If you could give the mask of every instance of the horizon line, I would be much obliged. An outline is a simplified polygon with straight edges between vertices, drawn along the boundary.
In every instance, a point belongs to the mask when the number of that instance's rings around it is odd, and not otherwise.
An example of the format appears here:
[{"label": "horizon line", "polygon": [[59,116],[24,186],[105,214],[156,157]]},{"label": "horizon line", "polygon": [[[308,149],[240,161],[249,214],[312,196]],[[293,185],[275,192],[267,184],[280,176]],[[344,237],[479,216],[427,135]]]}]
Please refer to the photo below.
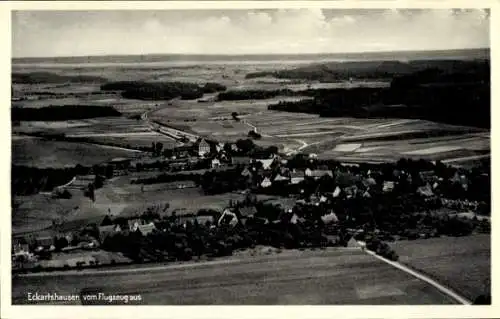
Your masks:
[{"label": "horizon line", "polygon": [[233,57],[256,56],[297,56],[320,55],[335,55],[358,54],[380,54],[414,52],[437,52],[458,51],[487,50],[491,51],[491,47],[472,47],[470,48],[460,48],[440,49],[418,50],[394,50],[372,51],[323,52],[309,53],[233,53],[235,54],[219,53],[208,54],[200,53],[156,53],[134,54],[113,54],[91,55],[58,56],[29,56],[11,57],[11,60],[32,59],[54,59],[89,58],[118,57],[131,57],[164,56],[189,56],[212,57],[220,56]]}]

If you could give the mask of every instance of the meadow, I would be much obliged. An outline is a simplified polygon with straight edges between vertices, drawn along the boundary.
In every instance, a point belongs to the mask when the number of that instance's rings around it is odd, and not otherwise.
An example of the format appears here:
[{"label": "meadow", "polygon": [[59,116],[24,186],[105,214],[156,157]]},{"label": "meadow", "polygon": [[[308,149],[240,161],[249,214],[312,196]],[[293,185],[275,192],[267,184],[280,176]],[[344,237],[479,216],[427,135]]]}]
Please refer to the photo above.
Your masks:
[{"label": "meadow", "polygon": [[455,304],[454,301],[426,283],[415,278],[357,249],[346,249],[332,248],[327,250],[305,251],[286,251],[276,254],[249,257],[235,256],[212,262],[201,262],[189,265],[159,265],[151,267],[126,270],[122,269],[97,271],[85,270],[77,274],[54,278],[57,274],[36,274],[14,278],[12,295],[14,304],[26,303],[24,289],[29,287],[65,294],[77,294],[83,289],[93,289],[106,293],[127,292],[131,294],[141,294],[143,300],[140,304],[155,305],[234,305],[238,304],[253,305],[372,305],[376,304],[409,305],[434,305]]},{"label": "meadow", "polygon": [[391,247],[398,253],[400,257],[399,261],[404,264],[437,280],[441,283],[455,290],[469,299],[473,300],[481,294],[489,292],[491,277],[491,236],[482,234],[463,237],[445,237],[411,241],[398,241],[391,244]]}]

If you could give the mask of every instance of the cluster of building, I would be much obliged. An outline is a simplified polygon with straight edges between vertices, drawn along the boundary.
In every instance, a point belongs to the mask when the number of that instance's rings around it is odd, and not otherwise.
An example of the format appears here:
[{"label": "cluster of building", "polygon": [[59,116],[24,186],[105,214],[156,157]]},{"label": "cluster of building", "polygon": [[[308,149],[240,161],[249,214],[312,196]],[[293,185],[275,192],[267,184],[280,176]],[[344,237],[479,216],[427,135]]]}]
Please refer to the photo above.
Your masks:
[{"label": "cluster of building", "polygon": [[33,236],[19,236],[12,239],[12,257],[13,261],[35,261],[48,253],[56,251],[56,248],[62,252],[69,252],[77,250],[91,250],[98,249],[104,242],[108,236],[125,231],[140,232],[144,237],[156,229],[154,222],[149,221],[139,218],[133,218],[126,220],[127,224],[119,224],[103,225],[105,216],[98,219],[86,222],[86,226],[76,228],[72,230],[57,229],[57,225],[53,231],[41,232]]}]

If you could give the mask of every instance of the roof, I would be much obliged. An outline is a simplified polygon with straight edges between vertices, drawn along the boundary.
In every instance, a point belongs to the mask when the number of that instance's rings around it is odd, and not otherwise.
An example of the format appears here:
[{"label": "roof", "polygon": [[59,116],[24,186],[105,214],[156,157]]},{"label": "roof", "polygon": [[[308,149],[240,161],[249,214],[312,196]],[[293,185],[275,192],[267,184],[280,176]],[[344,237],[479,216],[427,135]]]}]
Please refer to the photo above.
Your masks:
[{"label": "roof", "polygon": [[235,164],[250,164],[252,159],[249,157],[232,157],[232,163]]},{"label": "roof", "polygon": [[108,225],[106,226],[102,226],[98,227],[100,233],[101,232],[113,232],[115,230],[116,226],[117,225]]},{"label": "roof", "polygon": [[374,178],[368,177],[370,178],[367,178],[363,180],[363,184],[365,187],[372,186],[377,184]]},{"label": "roof", "polygon": [[360,247],[360,246],[356,240],[355,241],[354,237],[350,237],[352,238],[348,241],[347,246],[348,247]]},{"label": "roof", "polygon": [[335,223],[339,221],[338,217],[337,216],[334,212],[331,212],[331,213],[321,216],[322,221],[326,224],[333,223]]},{"label": "roof", "polygon": [[208,221],[210,221],[212,223],[214,222],[214,218],[213,216],[203,215],[201,216],[196,216],[195,219],[197,220],[198,224],[204,224]]},{"label": "roof", "polygon": [[257,213],[257,210],[255,206],[246,206],[238,209],[240,215],[246,217],[251,216]]},{"label": "roof", "polygon": [[271,180],[267,177],[261,182],[262,187],[264,185],[268,185],[272,184]]},{"label": "roof", "polygon": [[312,170],[311,172],[311,176],[314,177],[320,177],[328,175],[329,176],[333,177],[333,175],[332,171],[328,170]]},{"label": "roof", "polygon": [[131,161],[131,159],[119,157],[118,158],[114,158],[110,160],[111,163],[115,163],[126,162]]},{"label": "roof", "polygon": [[138,229],[143,235],[146,235],[152,232],[156,228],[153,222],[149,224],[144,225],[140,225],[139,224]]},{"label": "roof", "polygon": [[383,187],[383,191],[385,192],[388,191],[392,191],[394,188],[394,182],[390,181],[384,181]]},{"label": "roof", "polygon": [[290,179],[279,174],[274,178],[274,181],[285,181]]},{"label": "roof", "polygon": [[274,159],[257,159],[258,162],[261,162],[264,169],[269,169],[274,161]]},{"label": "roof", "polygon": [[304,174],[305,175],[304,171],[298,171],[294,172],[291,172],[290,175],[291,178],[304,178]]},{"label": "roof", "polygon": [[340,195],[341,191],[340,187],[338,186],[337,186],[334,191],[332,195],[334,196],[332,197],[338,197]]},{"label": "roof", "polygon": [[202,139],[200,140],[198,145],[201,146],[210,146],[210,144],[204,139]]},{"label": "roof", "polygon": [[416,192],[423,196],[429,197],[434,195],[434,194],[430,185],[428,184],[425,186],[419,187]]}]

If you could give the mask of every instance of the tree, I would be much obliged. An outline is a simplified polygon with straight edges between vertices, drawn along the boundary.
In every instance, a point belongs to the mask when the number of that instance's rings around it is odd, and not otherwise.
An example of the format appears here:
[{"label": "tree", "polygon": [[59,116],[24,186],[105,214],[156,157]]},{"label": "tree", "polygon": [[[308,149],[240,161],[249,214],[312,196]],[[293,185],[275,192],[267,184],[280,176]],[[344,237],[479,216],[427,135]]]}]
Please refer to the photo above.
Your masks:
[{"label": "tree", "polygon": [[104,178],[100,175],[95,175],[95,177],[93,185],[95,189],[98,189],[102,187],[104,183]]},{"label": "tree", "polygon": [[163,148],[163,144],[161,142],[157,142],[156,145],[156,154],[157,156],[161,155]]},{"label": "tree", "polygon": [[231,115],[235,121],[239,122],[240,120],[238,116],[238,113],[236,112],[232,112]]},{"label": "tree", "polygon": [[236,143],[237,147],[243,152],[241,153],[247,154],[255,150],[256,145],[254,143],[251,139],[247,139],[243,140],[244,139],[238,139]]},{"label": "tree", "polygon": [[106,168],[106,173],[105,171],[106,178],[110,179],[111,178],[112,178],[114,173],[113,168],[111,165],[107,165]]},{"label": "tree", "polygon": [[113,224],[113,222],[110,217],[109,215],[106,215],[102,221],[101,224],[101,226],[108,226]]}]

